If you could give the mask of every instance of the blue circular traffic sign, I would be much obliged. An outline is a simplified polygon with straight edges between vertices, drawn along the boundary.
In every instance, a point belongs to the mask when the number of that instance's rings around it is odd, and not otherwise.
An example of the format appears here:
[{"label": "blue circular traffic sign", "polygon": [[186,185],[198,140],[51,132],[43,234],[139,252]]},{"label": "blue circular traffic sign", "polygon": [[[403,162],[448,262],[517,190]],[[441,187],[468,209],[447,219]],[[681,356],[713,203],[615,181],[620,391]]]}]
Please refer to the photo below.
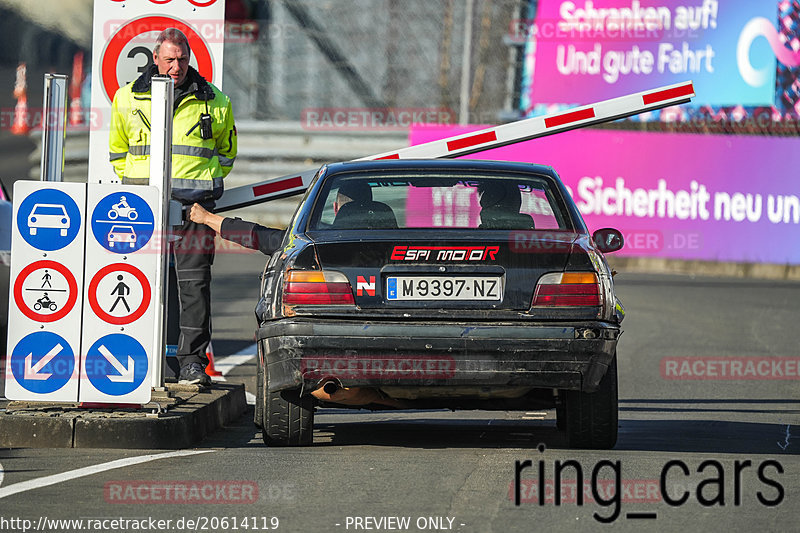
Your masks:
[{"label": "blue circular traffic sign", "polygon": [[91,215],[91,225],[93,234],[98,243],[104,248],[114,253],[125,254],[134,252],[145,246],[150,240],[155,227],[154,214],[149,205],[138,195],[128,192],[121,192],[108,195],[98,202]]},{"label": "blue circular traffic sign", "polygon": [[148,367],[148,360],[146,350],[136,339],[127,335],[117,333],[104,336],[96,341],[89,349],[86,356],[84,372],[93,386],[102,393],[113,396],[123,396],[136,390],[142,383],[147,375]]},{"label": "blue circular traffic sign", "polygon": [[20,235],[30,245],[40,250],[51,251],[62,249],[71,243],[79,233],[82,221],[81,213],[75,201],[68,195],[60,190],[52,189],[40,189],[27,196],[20,205],[17,215],[17,224]]},{"label": "blue circular traffic sign", "polygon": [[62,388],[73,376],[75,369],[75,355],[67,341],[55,333],[44,331],[38,331],[30,334],[21,339],[13,349],[10,362],[12,374],[19,385],[31,392],[39,394],[46,394],[54,392]]}]

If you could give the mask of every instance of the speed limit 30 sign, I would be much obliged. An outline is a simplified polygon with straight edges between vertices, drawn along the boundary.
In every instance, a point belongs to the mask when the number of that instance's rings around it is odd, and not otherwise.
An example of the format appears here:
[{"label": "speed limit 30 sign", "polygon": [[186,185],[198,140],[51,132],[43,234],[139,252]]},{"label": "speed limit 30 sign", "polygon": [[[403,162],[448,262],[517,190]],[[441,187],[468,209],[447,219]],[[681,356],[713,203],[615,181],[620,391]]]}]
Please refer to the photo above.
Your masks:
[{"label": "speed limit 30 sign", "polygon": [[89,182],[115,182],[116,178],[112,167],[108,160],[108,140],[112,101],[115,93],[121,87],[135,80],[153,64],[152,51],[158,34],[163,30],[171,27],[179,29],[187,36],[191,50],[190,64],[206,79],[221,88],[224,39],[224,0],[139,0],[135,1],[111,0],[95,0],[93,32],[93,78],[91,105],[98,124],[90,130]]}]

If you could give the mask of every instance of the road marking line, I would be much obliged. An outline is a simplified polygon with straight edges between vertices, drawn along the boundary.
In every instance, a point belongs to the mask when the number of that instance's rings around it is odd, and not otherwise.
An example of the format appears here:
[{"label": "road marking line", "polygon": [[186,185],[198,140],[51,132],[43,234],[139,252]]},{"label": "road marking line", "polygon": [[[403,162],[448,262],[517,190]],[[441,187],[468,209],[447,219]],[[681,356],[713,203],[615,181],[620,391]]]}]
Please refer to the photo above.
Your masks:
[{"label": "road marking line", "polygon": [[126,458],[52,475],[13,484],[0,489],[0,499],[15,494],[44,487],[110,470],[116,469],[161,459],[194,455],[212,452],[216,450],[184,450],[180,451]]},{"label": "road marking line", "polygon": [[247,363],[256,356],[257,350],[256,343],[246,347],[234,354],[220,358],[219,360],[215,360],[214,365],[215,369],[223,374],[223,376],[216,376],[214,379],[218,381],[226,381],[224,377],[237,366]]}]

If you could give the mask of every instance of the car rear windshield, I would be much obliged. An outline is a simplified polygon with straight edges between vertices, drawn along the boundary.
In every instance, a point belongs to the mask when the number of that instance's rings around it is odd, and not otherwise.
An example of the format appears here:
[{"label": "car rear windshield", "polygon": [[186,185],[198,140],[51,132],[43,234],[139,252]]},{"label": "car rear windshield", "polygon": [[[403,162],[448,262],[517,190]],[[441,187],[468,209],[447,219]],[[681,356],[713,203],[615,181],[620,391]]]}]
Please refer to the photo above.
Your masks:
[{"label": "car rear windshield", "polygon": [[571,225],[560,197],[551,178],[522,175],[495,175],[455,176],[448,174],[402,175],[340,175],[328,177],[314,208],[309,229],[314,230],[376,229],[410,229],[425,228],[448,229],[543,230],[570,229]]}]

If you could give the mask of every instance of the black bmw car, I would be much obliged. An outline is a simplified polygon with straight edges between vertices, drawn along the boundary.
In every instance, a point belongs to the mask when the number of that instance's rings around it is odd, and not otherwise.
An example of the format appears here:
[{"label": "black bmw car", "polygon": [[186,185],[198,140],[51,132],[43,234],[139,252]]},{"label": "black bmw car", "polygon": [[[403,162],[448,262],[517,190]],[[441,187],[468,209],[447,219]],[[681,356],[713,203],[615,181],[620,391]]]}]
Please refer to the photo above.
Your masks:
[{"label": "black bmw car", "polygon": [[556,409],[558,427],[565,432],[570,447],[611,449],[617,441],[617,346],[624,312],[615,295],[611,272],[603,254],[622,248],[622,235],[613,228],[590,233],[568,192],[552,168],[530,164],[466,160],[385,160],[331,164],[321,168],[307,191],[289,227],[281,250],[271,257],[265,269],[257,310],[259,359],[255,421],[269,446],[311,445],[315,408],[328,406],[379,409]]}]

